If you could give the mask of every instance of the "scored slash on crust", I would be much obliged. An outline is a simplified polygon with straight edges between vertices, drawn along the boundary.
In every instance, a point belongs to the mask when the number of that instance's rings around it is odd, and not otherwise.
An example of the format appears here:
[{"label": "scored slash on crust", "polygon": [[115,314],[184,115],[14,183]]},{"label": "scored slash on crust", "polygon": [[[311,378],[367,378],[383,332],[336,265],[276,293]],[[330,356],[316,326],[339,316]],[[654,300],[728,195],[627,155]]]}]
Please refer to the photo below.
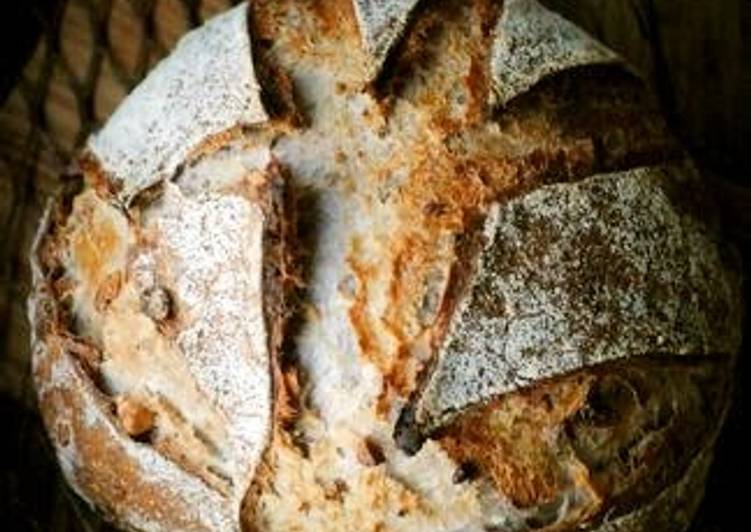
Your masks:
[{"label": "scored slash on crust", "polygon": [[[506,0],[494,29],[489,61],[492,90],[490,96],[490,105],[503,107],[546,77],[565,70],[583,66],[600,65],[621,65],[631,71],[631,67],[616,53],[561,16],[547,9],[536,0]],[[418,0],[401,0],[386,2],[375,0],[353,0],[363,43],[371,58],[370,73],[373,78],[377,76],[400,40],[418,4]]]},{"label": "scored slash on crust", "polygon": [[[141,192],[166,179],[170,179],[188,155],[208,137],[220,134],[238,126],[264,123],[270,118],[263,105],[261,88],[254,67],[252,44],[247,18],[249,5],[244,3],[210,21],[199,31],[191,32],[180,41],[175,51],[152,71],[115,112],[103,129],[90,138],[88,148],[98,161],[120,200],[127,206]],[[491,50],[490,67],[492,88],[491,103],[502,106],[550,74],[582,65],[623,63],[622,58],[561,17],[545,9],[534,0],[508,0],[496,28]],[[411,14],[418,2],[414,0],[383,2],[368,0],[353,0],[364,46],[372,60],[371,77],[376,75],[402,35]]]}]

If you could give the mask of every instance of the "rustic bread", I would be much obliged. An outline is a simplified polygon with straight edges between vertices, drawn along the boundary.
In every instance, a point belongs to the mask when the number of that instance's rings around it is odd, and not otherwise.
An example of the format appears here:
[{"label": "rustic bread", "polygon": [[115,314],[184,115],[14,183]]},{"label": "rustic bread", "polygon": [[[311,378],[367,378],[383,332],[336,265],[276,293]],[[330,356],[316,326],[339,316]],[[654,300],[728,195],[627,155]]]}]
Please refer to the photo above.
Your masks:
[{"label": "rustic bread", "polygon": [[709,196],[692,164],[670,135],[640,79],[615,53],[533,0],[303,2],[260,0],[230,10],[187,36],[130,96],[88,144],[42,222],[32,258],[34,288],[29,301],[35,376],[41,410],[65,476],[78,494],[123,528],[150,530],[685,530],[696,507],[729,399],[729,377],[740,343],[739,267],[733,250],[722,240]]}]

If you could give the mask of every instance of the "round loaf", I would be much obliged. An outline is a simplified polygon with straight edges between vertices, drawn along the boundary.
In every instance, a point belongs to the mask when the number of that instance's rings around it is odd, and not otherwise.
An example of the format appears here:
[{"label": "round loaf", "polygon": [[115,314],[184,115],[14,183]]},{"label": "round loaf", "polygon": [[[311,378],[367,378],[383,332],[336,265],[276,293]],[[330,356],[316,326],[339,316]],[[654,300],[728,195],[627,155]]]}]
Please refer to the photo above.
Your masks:
[{"label": "round loaf", "polygon": [[722,239],[709,193],[690,160],[669,133],[641,78],[616,54],[534,0],[257,1],[241,4],[184,37],[88,142],[43,218],[32,255],[33,290],[29,300],[35,382],[44,421],[70,487],[117,526],[137,530],[328,530],[679,531],[687,528],[701,499],[713,446],[728,407],[730,376],[741,341],[740,269],[734,250]]}]

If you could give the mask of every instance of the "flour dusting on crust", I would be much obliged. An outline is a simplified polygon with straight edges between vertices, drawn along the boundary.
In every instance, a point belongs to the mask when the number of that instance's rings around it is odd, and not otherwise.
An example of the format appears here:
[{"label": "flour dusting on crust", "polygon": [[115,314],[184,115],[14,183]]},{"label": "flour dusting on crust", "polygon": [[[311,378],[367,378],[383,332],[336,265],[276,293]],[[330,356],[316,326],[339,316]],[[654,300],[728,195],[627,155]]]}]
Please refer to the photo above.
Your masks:
[{"label": "flour dusting on crust", "polygon": [[222,411],[237,469],[229,474],[238,482],[236,495],[241,496],[247,487],[242,482],[253,470],[247,466],[257,464],[266,445],[270,429],[271,375],[263,311],[262,258],[264,215],[259,207],[238,196],[204,193],[194,199],[183,197],[176,185],[168,184],[154,223],[159,235],[156,249],[168,256],[168,263],[182,318],[187,325],[177,335],[175,341],[199,387],[206,393],[208,401]]},{"label": "flour dusting on crust", "polygon": [[611,64],[622,62],[619,56],[576,26],[559,15],[548,10],[536,0],[506,0],[503,4],[503,13],[495,29],[496,39],[491,50],[492,103],[503,106],[517,96],[527,91],[543,78],[554,73],[584,65]]},{"label": "flour dusting on crust", "polygon": [[247,25],[247,3],[243,3],[231,10],[214,18],[205,25],[182,38],[174,52],[159,64],[120,106],[101,131],[89,140],[89,149],[101,163],[105,172],[119,191],[120,198],[126,205],[141,191],[165,179],[169,179],[190,153],[209,137],[243,124],[256,124],[266,121],[268,117],[261,103],[259,86],[254,71],[250,38]]},{"label": "flour dusting on crust", "polygon": [[[32,264],[35,292],[28,309],[35,328],[34,365],[40,401],[66,477],[79,493],[120,522],[146,530],[181,529],[238,530],[240,505],[268,443],[271,426],[271,365],[264,310],[264,257],[271,189],[285,185],[265,170],[271,161],[267,146],[228,146],[193,163],[176,183],[166,182],[159,198],[124,215],[117,205],[99,197],[93,189],[86,189],[70,203],[70,212],[64,211],[64,199],[48,211],[55,214],[55,225],[42,224]],[[134,434],[120,407],[125,403],[144,425]],[[118,498],[116,491],[127,485],[134,495]],[[44,253],[44,266],[36,253]]]},{"label": "flour dusting on crust", "polygon": [[417,0],[397,0],[393,1],[371,0],[353,0],[353,1],[363,43],[371,58],[371,71],[373,76],[378,73],[392,48],[401,35],[411,12],[417,3]]},{"label": "flour dusting on crust", "polygon": [[740,309],[733,295],[739,290],[740,277],[727,266],[714,228],[696,219],[691,207],[696,204],[698,177],[690,164],[597,175],[578,183],[547,186],[498,207],[485,226],[489,237],[466,297],[456,315],[439,356],[439,362],[422,397],[417,417],[431,426],[467,406],[577,369],[621,358],[651,355],[730,355],[740,349]]}]

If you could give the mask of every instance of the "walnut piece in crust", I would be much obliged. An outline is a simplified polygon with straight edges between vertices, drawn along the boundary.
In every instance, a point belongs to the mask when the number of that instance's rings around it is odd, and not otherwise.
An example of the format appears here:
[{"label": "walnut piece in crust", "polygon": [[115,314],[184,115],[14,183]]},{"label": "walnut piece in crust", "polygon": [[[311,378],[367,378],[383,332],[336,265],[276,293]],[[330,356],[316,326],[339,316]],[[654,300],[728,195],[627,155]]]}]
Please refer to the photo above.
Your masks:
[{"label": "walnut piece in crust", "polygon": [[137,399],[133,397],[124,396],[120,396],[115,399],[117,417],[119,417],[123,427],[129,436],[134,437],[142,436],[154,427],[155,417],[155,413],[145,406]]}]

